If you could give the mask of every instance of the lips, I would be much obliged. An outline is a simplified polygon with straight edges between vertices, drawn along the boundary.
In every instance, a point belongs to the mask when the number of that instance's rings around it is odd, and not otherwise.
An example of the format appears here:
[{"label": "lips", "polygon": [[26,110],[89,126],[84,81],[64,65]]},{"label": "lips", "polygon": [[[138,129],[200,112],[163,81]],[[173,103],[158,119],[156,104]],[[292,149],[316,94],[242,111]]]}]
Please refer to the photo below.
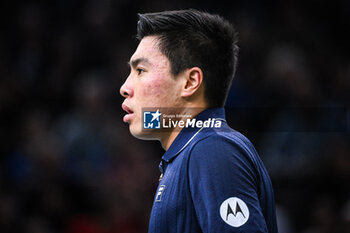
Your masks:
[{"label": "lips", "polygon": [[123,117],[123,120],[125,123],[130,121],[134,113],[127,105],[123,104],[122,105],[122,109],[126,112],[128,113]]},{"label": "lips", "polygon": [[124,104],[122,104],[122,109],[128,113],[128,114],[132,114],[133,112],[129,107]]}]

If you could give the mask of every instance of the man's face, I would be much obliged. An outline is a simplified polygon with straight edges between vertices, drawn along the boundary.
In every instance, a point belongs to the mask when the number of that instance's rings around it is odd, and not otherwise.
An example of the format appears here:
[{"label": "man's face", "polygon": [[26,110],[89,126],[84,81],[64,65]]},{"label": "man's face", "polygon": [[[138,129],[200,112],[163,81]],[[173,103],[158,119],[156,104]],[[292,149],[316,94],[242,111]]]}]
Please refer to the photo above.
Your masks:
[{"label": "man's face", "polygon": [[182,84],[181,77],[175,78],[171,73],[170,63],[167,57],[160,52],[158,46],[158,41],[156,36],[147,36],[141,40],[137,49],[130,59],[131,72],[120,90],[121,95],[125,97],[122,107],[127,113],[122,120],[129,123],[129,130],[133,136],[144,139],[158,139],[154,132],[146,133],[142,129],[142,108],[180,107],[181,103],[181,92]]}]

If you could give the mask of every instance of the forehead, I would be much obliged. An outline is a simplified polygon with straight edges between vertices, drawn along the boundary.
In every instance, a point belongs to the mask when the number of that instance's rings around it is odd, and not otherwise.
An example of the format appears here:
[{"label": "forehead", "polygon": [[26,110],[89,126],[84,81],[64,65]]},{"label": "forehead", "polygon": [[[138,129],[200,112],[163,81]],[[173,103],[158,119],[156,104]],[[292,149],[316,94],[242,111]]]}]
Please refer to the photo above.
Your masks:
[{"label": "forehead", "polygon": [[149,61],[150,65],[158,67],[169,67],[169,61],[167,57],[160,52],[158,44],[158,38],[155,36],[147,36],[142,39],[139,44],[136,50],[132,56],[130,60],[130,62],[131,62],[138,59],[145,59]]}]

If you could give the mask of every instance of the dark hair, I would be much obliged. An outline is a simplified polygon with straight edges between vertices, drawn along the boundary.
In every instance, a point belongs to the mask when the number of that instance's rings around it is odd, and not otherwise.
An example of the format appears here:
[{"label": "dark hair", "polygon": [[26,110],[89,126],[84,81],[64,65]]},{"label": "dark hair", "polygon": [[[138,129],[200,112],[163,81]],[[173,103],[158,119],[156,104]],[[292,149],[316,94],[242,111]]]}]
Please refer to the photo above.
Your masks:
[{"label": "dark hair", "polygon": [[209,107],[220,107],[224,106],[228,91],[230,87],[236,68],[238,52],[237,39],[237,34],[233,26],[227,21],[220,16],[207,13],[196,10],[190,9],[189,10],[167,11],[156,13],[138,14],[139,18],[137,30],[137,39],[141,41],[144,37],[153,35],[158,36],[160,51],[169,59],[171,67],[172,74],[176,75],[188,68],[195,67],[201,68],[203,72],[203,80],[205,87],[205,97]]}]

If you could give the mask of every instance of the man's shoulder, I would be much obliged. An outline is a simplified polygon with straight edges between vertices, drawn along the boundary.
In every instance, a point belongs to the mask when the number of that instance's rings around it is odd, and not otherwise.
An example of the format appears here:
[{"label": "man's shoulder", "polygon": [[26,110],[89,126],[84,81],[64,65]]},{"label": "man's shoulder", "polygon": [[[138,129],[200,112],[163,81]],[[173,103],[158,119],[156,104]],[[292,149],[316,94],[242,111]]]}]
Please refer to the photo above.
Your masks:
[{"label": "man's shoulder", "polygon": [[191,149],[195,148],[198,149],[203,148],[207,148],[215,145],[215,148],[225,149],[225,148],[229,149],[233,147],[238,148],[245,150],[250,150],[255,149],[249,139],[239,132],[231,128],[226,124],[221,128],[212,128],[204,129],[200,132],[198,134],[194,139],[189,145]]}]

